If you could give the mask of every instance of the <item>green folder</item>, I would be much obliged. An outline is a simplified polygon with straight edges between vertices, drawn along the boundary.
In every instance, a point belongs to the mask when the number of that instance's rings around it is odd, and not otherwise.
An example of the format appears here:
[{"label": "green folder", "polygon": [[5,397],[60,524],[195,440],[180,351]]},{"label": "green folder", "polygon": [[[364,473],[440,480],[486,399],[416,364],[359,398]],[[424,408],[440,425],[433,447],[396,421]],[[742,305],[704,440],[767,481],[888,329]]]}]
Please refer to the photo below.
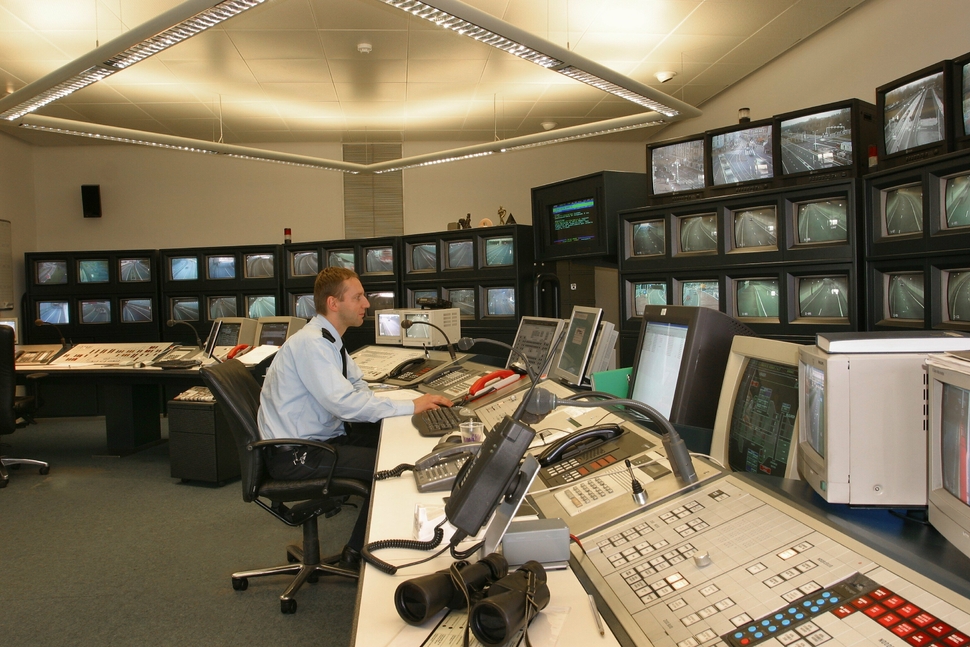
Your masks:
[{"label": "green folder", "polygon": [[614,370],[595,373],[591,375],[592,390],[596,391],[605,392],[620,398],[625,398],[629,397],[632,368],[624,368]]}]

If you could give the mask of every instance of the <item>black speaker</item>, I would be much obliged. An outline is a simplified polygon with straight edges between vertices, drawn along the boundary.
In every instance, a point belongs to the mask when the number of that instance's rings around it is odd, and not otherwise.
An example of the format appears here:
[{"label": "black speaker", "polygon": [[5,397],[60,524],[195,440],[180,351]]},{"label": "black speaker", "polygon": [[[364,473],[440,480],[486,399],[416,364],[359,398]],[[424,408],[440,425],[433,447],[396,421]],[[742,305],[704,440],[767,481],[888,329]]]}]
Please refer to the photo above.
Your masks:
[{"label": "black speaker", "polygon": [[88,218],[100,218],[102,215],[100,191],[100,185],[81,185],[81,190],[83,217]]}]

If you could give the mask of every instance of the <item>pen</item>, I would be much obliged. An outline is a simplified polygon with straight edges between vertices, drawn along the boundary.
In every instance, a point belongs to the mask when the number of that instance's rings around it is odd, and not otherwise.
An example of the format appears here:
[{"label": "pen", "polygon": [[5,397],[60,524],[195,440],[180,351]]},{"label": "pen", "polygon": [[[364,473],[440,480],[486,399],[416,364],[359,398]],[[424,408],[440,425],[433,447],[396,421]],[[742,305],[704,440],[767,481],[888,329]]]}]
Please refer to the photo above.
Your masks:
[{"label": "pen", "polygon": [[601,637],[605,637],[605,632],[602,621],[601,617],[596,606],[594,598],[592,594],[589,594],[588,597],[590,605],[591,610]]}]

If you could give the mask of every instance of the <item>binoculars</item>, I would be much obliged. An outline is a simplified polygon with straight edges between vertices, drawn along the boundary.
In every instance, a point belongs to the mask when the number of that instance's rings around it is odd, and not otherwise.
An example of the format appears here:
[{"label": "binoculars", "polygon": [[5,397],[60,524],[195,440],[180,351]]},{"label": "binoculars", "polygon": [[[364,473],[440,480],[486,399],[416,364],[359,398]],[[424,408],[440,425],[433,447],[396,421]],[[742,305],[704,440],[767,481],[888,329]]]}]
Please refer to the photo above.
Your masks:
[{"label": "binoculars", "polygon": [[501,645],[530,622],[548,604],[550,597],[544,568],[538,562],[530,561],[509,575],[508,564],[502,555],[491,554],[474,564],[456,562],[451,568],[403,582],[395,591],[395,606],[401,618],[413,625],[421,625],[443,608],[462,609],[470,604],[469,619],[470,629],[481,643],[489,645]]}]

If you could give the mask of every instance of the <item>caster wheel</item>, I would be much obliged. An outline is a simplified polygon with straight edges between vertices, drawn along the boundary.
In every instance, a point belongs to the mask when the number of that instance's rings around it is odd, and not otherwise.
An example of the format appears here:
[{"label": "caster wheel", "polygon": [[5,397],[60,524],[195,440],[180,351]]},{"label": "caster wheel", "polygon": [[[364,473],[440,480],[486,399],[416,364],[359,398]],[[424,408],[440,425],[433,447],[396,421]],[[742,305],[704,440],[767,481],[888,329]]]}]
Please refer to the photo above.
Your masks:
[{"label": "caster wheel", "polygon": [[299,561],[296,557],[289,553],[287,553],[287,562],[290,564],[296,563]]},{"label": "caster wheel", "polygon": [[9,481],[6,479],[0,479],[0,488],[3,488],[7,486]]},{"label": "caster wheel", "polygon": [[43,467],[39,468],[39,473],[42,475],[48,475],[50,471],[50,469],[48,465],[47,467]]},{"label": "caster wheel", "polygon": [[244,591],[248,589],[248,579],[244,578],[232,578],[232,586],[235,591]]},{"label": "caster wheel", "polygon": [[292,599],[281,599],[281,612],[284,614],[294,614],[297,609],[297,602]]}]

